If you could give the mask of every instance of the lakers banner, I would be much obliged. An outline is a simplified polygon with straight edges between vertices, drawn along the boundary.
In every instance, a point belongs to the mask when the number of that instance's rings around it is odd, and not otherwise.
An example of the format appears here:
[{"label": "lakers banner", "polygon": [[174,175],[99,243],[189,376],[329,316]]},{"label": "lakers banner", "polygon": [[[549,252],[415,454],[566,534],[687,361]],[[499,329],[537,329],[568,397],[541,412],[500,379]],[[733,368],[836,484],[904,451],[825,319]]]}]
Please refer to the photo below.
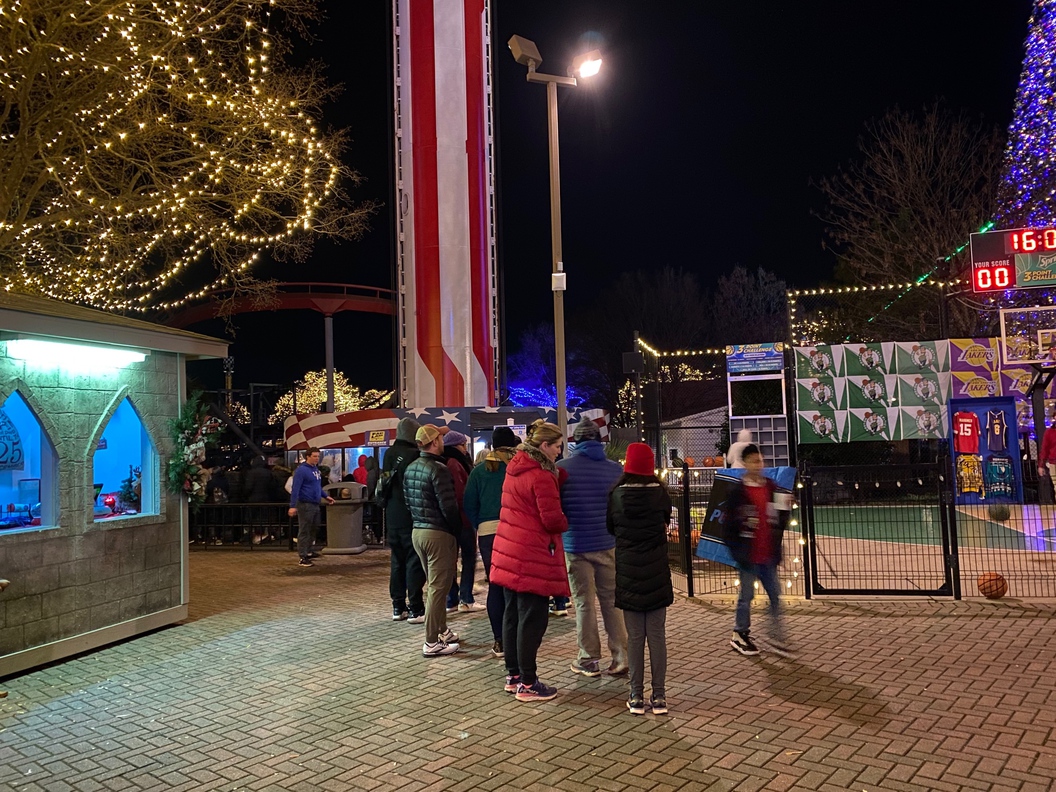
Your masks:
[{"label": "lakers banner", "polygon": [[[723,529],[726,519],[726,503],[731,490],[738,485],[745,472],[743,469],[726,469],[720,471],[715,475],[707,512],[701,530],[696,552],[697,557],[733,567],[737,565],[723,539]],[[791,495],[795,482],[796,468],[784,466],[763,469],[764,475],[774,481],[781,493]],[[788,512],[779,512],[780,518],[783,522],[788,519]]]}]

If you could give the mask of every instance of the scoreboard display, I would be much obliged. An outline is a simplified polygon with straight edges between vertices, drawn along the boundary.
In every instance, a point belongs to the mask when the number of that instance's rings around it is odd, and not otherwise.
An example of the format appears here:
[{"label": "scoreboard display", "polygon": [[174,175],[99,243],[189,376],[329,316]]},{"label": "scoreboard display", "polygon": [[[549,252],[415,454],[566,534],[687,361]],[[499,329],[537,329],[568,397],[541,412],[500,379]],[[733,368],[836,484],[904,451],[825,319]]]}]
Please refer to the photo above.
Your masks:
[{"label": "scoreboard display", "polygon": [[982,293],[1018,289],[1056,286],[1056,228],[1028,228],[989,231],[971,234],[972,285],[975,293]]}]

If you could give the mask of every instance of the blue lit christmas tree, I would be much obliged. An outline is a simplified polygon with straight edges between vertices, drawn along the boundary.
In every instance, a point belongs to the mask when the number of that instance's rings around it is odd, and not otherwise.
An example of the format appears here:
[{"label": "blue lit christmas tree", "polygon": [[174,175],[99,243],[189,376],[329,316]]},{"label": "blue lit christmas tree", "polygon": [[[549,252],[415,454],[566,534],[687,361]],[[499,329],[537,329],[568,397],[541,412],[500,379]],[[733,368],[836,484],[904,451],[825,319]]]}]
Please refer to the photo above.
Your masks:
[{"label": "blue lit christmas tree", "polygon": [[1015,115],[1009,131],[1009,139],[1005,155],[1003,180],[999,192],[999,226],[1004,228],[1021,227],[1050,227],[1056,225],[1056,0],[1036,0],[1030,20],[1024,63],[1016,99]]}]

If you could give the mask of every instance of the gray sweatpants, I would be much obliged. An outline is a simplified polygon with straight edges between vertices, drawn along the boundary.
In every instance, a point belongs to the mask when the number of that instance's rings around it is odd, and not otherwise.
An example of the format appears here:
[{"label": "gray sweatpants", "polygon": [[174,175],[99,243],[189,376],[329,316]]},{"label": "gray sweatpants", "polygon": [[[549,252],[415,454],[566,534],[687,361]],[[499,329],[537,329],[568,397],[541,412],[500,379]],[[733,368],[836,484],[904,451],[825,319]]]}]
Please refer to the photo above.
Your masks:
[{"label": "gray sweatpants", "polygon": [[645,645],[648,640],[650,659],[652,696],[666,696],[666,674],[667,660],[665,624],[667,608],[662,608],[647,612],[623,611],[628,637],[628,655],[630,675],[630,697],[644,696],[644,673]]}]

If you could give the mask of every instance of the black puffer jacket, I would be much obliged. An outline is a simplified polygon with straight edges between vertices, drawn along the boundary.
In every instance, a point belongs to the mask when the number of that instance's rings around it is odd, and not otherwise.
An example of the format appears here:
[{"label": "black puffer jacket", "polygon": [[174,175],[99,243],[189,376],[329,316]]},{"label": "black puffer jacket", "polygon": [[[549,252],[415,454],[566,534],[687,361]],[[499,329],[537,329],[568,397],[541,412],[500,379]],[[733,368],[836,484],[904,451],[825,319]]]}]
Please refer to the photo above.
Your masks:
[{"label": "black puffer jacket", "polygon": [[283,500],[277,491],[276,482],[273,474],[266,466],[263,458],[255,456],[252,461],[250,470],[243,480],[244,500],[249,503],[263,503]]},{"label": "black puffer jacket", "polygon": [[674,603],[667,549],[666,527],[670,520],[671,500],[666,488],[657,482],[648,484],[627,483],[614,488],[609,497],[607,515],[607,529],[615,536],[616,584],[615,605],[621,610],[646,612],[669,606]]},{"label": "black puffer jacket", "polygon": [[426,528],[446,531],[457,537],[461,533],[462,519],[455,493],[453,478],[443,458],[429,453],[422,454],[407,467],[404,476],[404,497],[415,529]]},{"label": "black puffer jacket", "polygon": [[[420,456],[420,451],[416,444],[398,438],[385,453],[382,471],[391,473],[392,477],[391,494],[385,505],[386,515],[386,533],[394,542],[399,536],[408,537],[412,529],[412,519],[405,500],[404,489],[404,481],[407,467]],[[368,486],[368,496],[373,497],[374,493],[370,491]]]}]

